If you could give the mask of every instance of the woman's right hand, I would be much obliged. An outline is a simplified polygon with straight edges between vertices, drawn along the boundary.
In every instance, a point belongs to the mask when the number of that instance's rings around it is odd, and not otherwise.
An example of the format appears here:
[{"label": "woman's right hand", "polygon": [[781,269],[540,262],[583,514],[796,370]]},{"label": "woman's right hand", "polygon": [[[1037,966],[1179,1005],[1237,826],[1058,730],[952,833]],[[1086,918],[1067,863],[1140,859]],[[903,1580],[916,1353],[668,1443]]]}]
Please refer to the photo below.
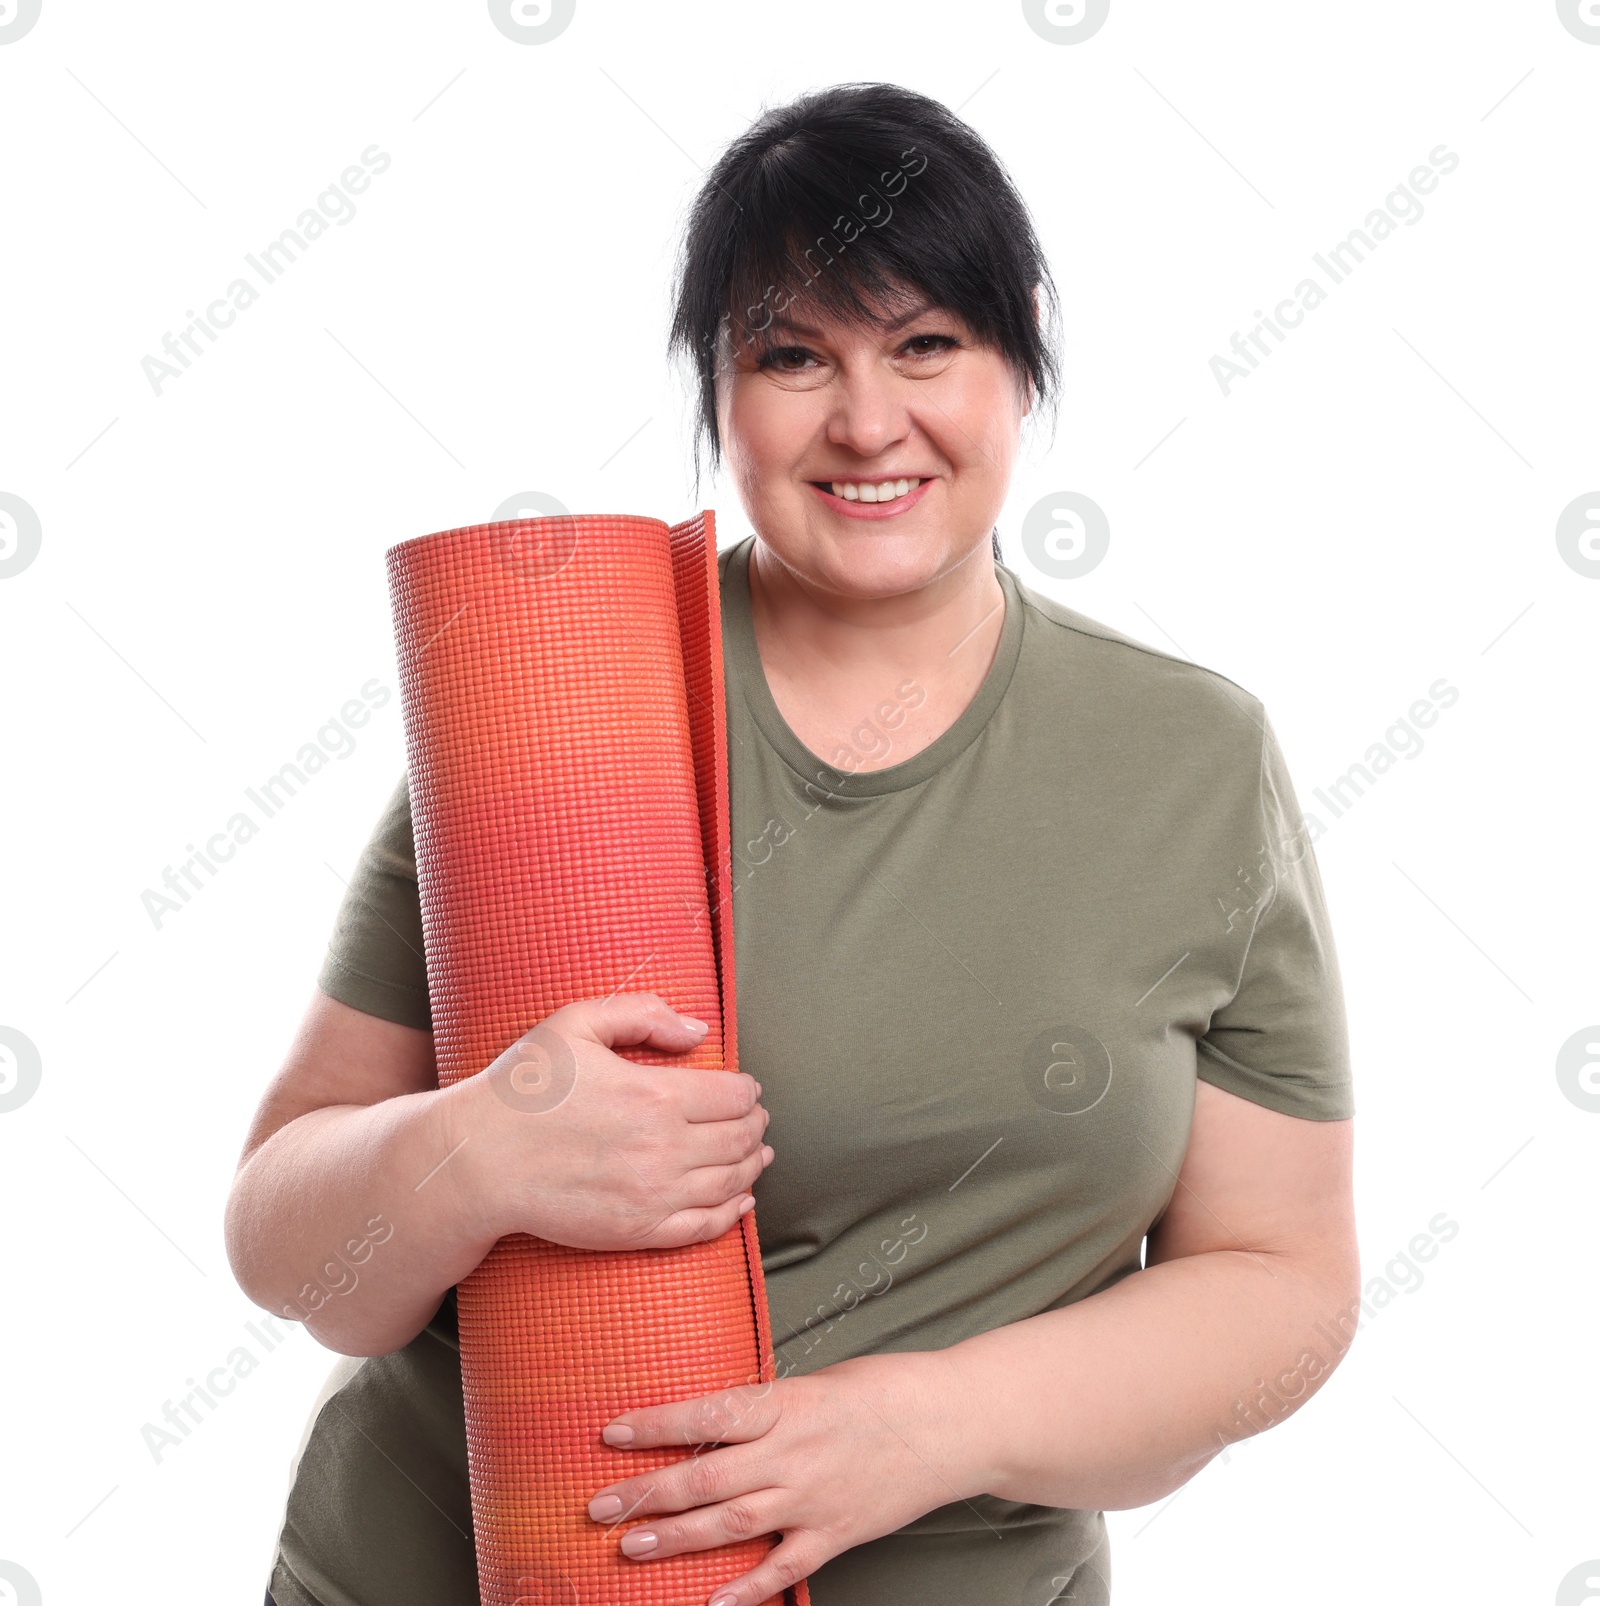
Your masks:
[{"label": "woman's right hand", "polygon": [[674,1247],[721,1237],[753,1203],[748,1191],[774,1153],[762,1140],[770,1115],[759,1103],[759,1085],[748,1073],[670,1065],[637,1065],[612,1050],[636,1044],[667,1052],[688,1052],[706,1036],[652,992],[575,1001],[543,1019],[484,1070],[441,1091],[439,1110],[451,1159],[444,1167],[467,1218],[498,1238],[517,1231],[585,1250],[619,1250]]}]

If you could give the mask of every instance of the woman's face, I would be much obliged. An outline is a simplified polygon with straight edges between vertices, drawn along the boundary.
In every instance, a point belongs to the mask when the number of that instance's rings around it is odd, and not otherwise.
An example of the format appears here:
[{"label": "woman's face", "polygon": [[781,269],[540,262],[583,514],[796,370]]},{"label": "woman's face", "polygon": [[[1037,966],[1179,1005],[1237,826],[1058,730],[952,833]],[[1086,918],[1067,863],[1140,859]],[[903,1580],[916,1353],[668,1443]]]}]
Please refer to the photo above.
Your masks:
[{"label": "woman's face", "polygon": [[1028,400],[1001,353],[978,343],[962,320],[909,291],[879,312],[879,325],[855,328],[797,299],[758,334],[733,337],[718,374],[718,423],[725,459],[756,533],[787,567],[820,591],[864,598],[897,595],[926,586],[985,546],[1006,496]]}]

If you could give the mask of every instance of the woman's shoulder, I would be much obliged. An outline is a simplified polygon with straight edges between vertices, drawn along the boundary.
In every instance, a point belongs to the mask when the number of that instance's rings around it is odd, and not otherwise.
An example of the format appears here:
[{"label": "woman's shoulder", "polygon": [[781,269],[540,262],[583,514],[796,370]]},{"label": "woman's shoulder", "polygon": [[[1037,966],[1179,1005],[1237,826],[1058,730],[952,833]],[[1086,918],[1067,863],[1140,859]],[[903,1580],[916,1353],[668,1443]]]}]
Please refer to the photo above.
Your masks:
[{"label": "woman's shoulder", "polygon": [[1136,712],[1143,723],[1166,716],[1183,729],[1215,738],[1229,733],[1258,740],[1266,717],[1260,698],[1217,670],[1089,616],[1026,584],[1015,572],[1007,569],[1025,612],[1025,656],[1034,674],[1062,681],[1062,689],[1079,699],[1087,692],[1109,707]]}]

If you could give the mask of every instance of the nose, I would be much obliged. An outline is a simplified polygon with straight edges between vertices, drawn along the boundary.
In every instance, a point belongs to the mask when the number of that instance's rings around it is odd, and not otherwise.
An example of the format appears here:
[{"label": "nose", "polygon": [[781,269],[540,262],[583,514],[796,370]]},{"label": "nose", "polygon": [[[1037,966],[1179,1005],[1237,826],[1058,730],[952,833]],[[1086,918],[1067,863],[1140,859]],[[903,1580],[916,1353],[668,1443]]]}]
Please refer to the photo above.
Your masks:
[{"label": "nose", "polygon": [[912,428],[910,412],[904,392],[905,380],[894,373],[876,350],[845,365],[833,390],[833,406],[828,420],[827,437],[829,442],[865,458],[876,457],[906,438]]}]

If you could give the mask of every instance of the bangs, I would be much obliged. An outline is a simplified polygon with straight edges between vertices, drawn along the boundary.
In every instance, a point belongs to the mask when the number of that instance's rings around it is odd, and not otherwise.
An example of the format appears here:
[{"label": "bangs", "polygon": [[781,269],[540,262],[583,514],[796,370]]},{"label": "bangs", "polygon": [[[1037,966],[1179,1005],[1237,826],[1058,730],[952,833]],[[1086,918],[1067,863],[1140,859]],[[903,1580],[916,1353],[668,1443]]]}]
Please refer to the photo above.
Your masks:
[{"label": "bangs", "polygon": [[743,199],[728,243],[726,298],[719,310],[725,335],[736,344],[756,344],[770,322],[796,304],[854,327],[875,326],[923,299],[959,312],[976,331],[986,322],[981,304],[954,305],[960,292],[940,263],[917,250],[912,177],[903,169],[868,174],[857,161],[834,164],[841,170],[805,174],[810,181],[798,195],[794,184],[758,185]]}]

